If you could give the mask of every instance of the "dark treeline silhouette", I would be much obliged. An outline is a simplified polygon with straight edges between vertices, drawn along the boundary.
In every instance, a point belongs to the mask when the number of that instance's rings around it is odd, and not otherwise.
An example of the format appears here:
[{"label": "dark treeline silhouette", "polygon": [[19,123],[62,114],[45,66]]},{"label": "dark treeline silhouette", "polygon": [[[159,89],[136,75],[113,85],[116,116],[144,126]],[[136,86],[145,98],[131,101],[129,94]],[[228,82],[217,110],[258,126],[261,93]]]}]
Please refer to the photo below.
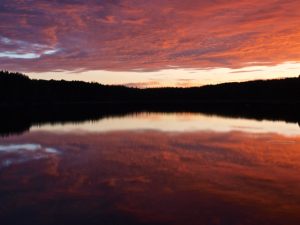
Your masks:
[{"label": "dark treeline silhouette", "polygon": [[89,120],[98,120],[102,118],[142,112],[199,112],[211,115],[218,115],[230,117],[252,118],[259,120],[265,119],[299,123],[300,119],[299,101],[300,97],[300,78],[290,78],[278,80],[254,81],[239,83],[231,83],[195,88],[159,88],[145,89],[129,88],[121,86],[108,86],[95,83],[89,83],[77,81],[58,81],[32,80],[20,73],[0,72],[0,135],[6,135],[20,133],[29,130],[31,126],[49,123],[74,123]]},{"label": "dark treeline silhouette", "polygon": [[131,99],[137,94],[137,90],[119,86],[107,86],[96,83],[89,83],[78,81],[63,81],[65,80],[58,81],[52,80],[48,81],[44,80],[34,80],[30,79],[26,76],[19,73],[2,72],[0,74],[0,103],[8,105],[19,104],[30,104],[65,103],[94,102],[113,101]]},{"label": "dark treeline silhouette", "polygon": [[107,86],[96,83],[58,81],[32,80],[19,73],[0,72],[0,136],[26,132],[32,125],[41,125],[47,123],[75,123],[90,120],[99,120],[103,118],[142,112],[194,112],[231,117],[250,118],[260,120],[279,120],[296,123],[300,123],[300,78],[291,78],[275,80],[245,82],[241,83],[231,83],[195,88],[165,88],[139,89],[120,86]]},{"label": "dark treeline silhouette", "polygon": [[112,86],[76,81],[33,80],[19,73],[11,73],[2,71],[0,74],[0,105],[26,104],[72,103],[111,102],[127,102],[143,104],[162,103],[176,103],[180,104],[206,102],[210,103],[223,102],[248,103],[298,103],[300,100],[300,78],[291,78],[272,80],[261,80],[238,83],[228,83],[216,85],[209,85],[201,87],[189,88],[154,88],[144,89],[130,88],[122,86]]}]

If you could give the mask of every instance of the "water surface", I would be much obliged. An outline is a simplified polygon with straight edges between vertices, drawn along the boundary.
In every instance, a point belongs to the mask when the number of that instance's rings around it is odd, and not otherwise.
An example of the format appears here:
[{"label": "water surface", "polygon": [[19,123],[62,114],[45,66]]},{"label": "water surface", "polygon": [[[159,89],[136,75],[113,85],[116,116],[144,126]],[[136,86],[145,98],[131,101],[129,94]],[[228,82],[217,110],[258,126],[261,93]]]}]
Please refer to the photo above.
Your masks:
[{"label": "water surface", "polygon": [[300,129],[298,124],[275,121],[260,121],[238,118],[227,118],[196,113],[139,113],[118,117],[112,117],[99,120],[73,124],[47,124],[31,127],[30,132],[0,138],[0,218],[3,224],[154,224],[234,224],[283,224],[300,224]]}]

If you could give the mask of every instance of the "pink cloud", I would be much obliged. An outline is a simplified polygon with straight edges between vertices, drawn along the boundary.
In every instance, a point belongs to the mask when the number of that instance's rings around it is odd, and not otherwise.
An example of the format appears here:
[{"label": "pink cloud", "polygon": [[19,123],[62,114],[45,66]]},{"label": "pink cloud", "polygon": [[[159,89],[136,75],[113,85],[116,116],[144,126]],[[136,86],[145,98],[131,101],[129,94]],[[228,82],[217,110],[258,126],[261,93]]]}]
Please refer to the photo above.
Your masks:
[{"label": "pink cloud", "polygon": [[[59,70],[109,70],[113,71],[152,70],[167,69],[170,65],[182,68],[210,68],[214,67],[239,68],[251,65],[273,65],[289,61],[300,61],[300,15],[298,11],[299,2],[295,0],[282,1],[272,0],[261,1],[255,0],[228,1],[222,0],[216,1],[200,0],[175,1],[160,0],[148,1],[144,0],[138,1],[119,0],[115,1],[82,0],[72,1],[36,1],[4,0],[0,7],[0,29],[1,33],[0,50],[4,55],[10,53],[20,54],[20,47],[24,53],[36,54],[36,57],[17,59],[13,57],[0,57],[0,62],[3,69],[18,70],[29,72],[41,72]],[[52,54],[44,53],[52,50]]]}]

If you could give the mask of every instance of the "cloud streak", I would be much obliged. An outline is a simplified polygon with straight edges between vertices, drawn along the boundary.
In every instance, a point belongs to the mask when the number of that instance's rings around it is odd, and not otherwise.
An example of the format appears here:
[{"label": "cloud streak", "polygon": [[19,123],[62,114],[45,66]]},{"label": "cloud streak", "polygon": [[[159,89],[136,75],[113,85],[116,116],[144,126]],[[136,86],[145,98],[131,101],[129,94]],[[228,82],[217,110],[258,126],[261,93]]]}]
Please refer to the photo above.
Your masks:
[{"label": "cloud streak", "polygon": [[203,69],[219,67],[226,68],[241,68],[251,65],[274,65],[289,61],[300,61],[300,30],[299,26],[300,16],[298,10],[300,3],[295,0],[268,0],[264,1],[252,0],[242,0],[238,2],[230,0],[222,0],[214,1],[204,0],[198,1],[194,0],[180,1],[155,0],[151,1],[142,0],[138,1],[121,0],[107,1],[99,0],[53,1],[39,0],[41,1],[2,0],[0,8],[0,62],[3,69],[16,70],[27,72],[43,72],[59,70],[76,70],[145,71],[168,69],[172,66],[183,68],[199,68]]}]

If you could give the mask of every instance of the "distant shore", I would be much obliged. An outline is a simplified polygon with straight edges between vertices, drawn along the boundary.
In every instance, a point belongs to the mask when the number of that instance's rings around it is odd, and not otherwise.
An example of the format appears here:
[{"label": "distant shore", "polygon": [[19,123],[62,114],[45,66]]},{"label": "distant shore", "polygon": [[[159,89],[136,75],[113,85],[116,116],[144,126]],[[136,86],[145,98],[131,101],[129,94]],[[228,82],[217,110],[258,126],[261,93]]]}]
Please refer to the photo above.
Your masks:
[{"label": "distant shore", "polygon": [[144,104],[175,104],[182,105],[191,104],[195,105],[204,103],[215,104],[233,103],[242,104],[295,104],[300,102],[300,78],[289,78],[273,80],[260,80],[237,83],[228,83],[189,88],[152,88],[144,89],[130,88],[123,86],[113,86],[77,81],[33,80],[22,74],[0,71],[0,105],[5,106],[11,105],[54,104],[92,104],[96,103],[135,104],[143,105]]},{"label": "distant shore", "polygon": [[130,113],[145,112],[197,112],[212,115],[247,118],[262,120],[278,120],[295,123],[300,123],[300,78],[290,78],[274,80],[262,80],[237,83],[230,83],[192,88],[159,88],[141,89],[118,86],[109,86],[96,83],[89,83],[77,81],[57,81],[33,80],[22,74],[0,71],[0,133],[5,134],[11,132],[27,130],[33,124],[95,120],[105,117],[122,115]]}]

